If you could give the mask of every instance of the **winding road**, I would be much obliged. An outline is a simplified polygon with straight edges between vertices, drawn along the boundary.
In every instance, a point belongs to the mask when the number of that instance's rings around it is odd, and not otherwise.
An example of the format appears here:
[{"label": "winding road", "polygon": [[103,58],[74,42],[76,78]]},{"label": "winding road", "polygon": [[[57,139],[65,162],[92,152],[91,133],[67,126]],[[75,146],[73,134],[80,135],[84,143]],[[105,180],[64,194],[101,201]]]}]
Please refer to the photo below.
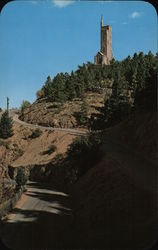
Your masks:
[{"label": "winding road", "polygon": [[[71,198],[67,193],[36,182],[29,182],[27,185],[27,191],[22,197],[13,210],[8,216],[3,224],[3,230],[1,236],[5,245],[13,249],[19,250],[24,249],[36,249],[40,250],[47,249],[73,249],[73,244],[75,244],[75,233],[73,230],[73,222],[74,220],[71,208]],[[151,192],[152,197],[153,215],[146,221],[140,224],[140,229],[144,225],[145,229],[149,226],[156,228],[153,236],[154,240],[157,236],[157,224],[158,220],[157,211],[157,198],[158,194],[157,187],[157,179],[158,175],[157,168],[157,164],[152,162],[134,150],[106,136],[103,148],[105,153],[111,154],[122,166],[121,171],[128,175],[130,179],[134,180],[134,182],[138,187]],[[18,119],[18,115],[12,114],[13,119],[15,123],[29,127],[34,128],[53,130],[61,130],[70,133],[74,133],[77,135],[85,134],[87,133],[72,129],[68,129],[45,127],[37,125],[29,124]],[[141,249],[147,249],[151,246],[146,247]]]},{"label": "winding road", "polygon": [[72,230],[71,225],[73,217],[72,212],[70,207],[70,199],[69,195],[64,192],[53,189],[45,184],[41,184],[36,182],[29,182],[27,185],[27,192],[22,195],[22,197],[13,210],[8,216],[5,223],[3,225],[3,232],[1,236],[4,244],[9,248],[18,250],[31,249],[52,249],[70,247],[71,249],[72,239]]},{"label": "winding road", "polygon": [[27,122],[22,121],[18,118],[18,114],[14,113],[16,112],[10,111],[10,115],[12,118],[15,124],[22,125],[26,127],[32,128],[35,129],[39,128],[39,129],[43,130],[58,131],[64,131],[70,134],[76,135],[78,136],[87,134],[87,131],[78,130],[76,129],[62,128],[48,127],[35,124],[25,123]]},{"label": "winding road", "polygon": [[[13,210],[7,217],[3,224],[1,238],[3,239],[3,243],[12,249],[20,250],[36,249],[40,250],[47,249],[75,249],[77,236],[73,227],[74,220],[72,208],[72,203],[71,196],[64,192],[48,186],[42,183],[34,182],[29,182],[27,185],[27,191],[22,197]],[[129,148],[108,139],[107,140],[104,145],[104,151],[112,154],[114,159],[121,163],[121,171],[129,176],[129,180],[132,178],[138,187],[151,192],[152,197],[151,199],[153,208],[153,212],[148,220],[140,222],[141,223],[137,225],[141,232],[144,227],[147,231],[149,226],[152,230],[154,241],[157,236],[157,228],[158,218],[156,210],[157,210],[157,169],[156,165],[145,159],[135,152],[132,152]],[[154,242],[152,244],[141,248],[142,250],[149,249]]]}]

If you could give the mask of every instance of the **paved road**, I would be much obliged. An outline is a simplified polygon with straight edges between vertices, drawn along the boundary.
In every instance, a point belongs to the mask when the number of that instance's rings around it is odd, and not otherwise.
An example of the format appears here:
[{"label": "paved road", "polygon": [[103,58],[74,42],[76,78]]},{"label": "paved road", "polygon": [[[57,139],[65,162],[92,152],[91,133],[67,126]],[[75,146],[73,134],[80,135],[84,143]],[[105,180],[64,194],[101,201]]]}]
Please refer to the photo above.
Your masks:
[{"label": "paved road", "polygon": [[67,246],[71,247],[71,239],[70,235],[72,235],[71,229],[72,217],[72,212],[70,206],[70,197],[66,193],[59,191],[53,189],[45,185],[34,182],[29,182],[27,186],[27,192],[23,195],[21,199],[17,204],[12,213],[8,215],[8,217],[4,224],[2,228],[2,233],[1,237],[5,245],[10,248],[20,250],[27,249],[49,249],[64,248]]},{"label": "paved road", "polygon": [[[73,249],[73,244],[75,245],[75,234],[72,230],[73,220],[73,215],[71,209],[71,199],[65,192],[58,191],[39,183],[31,182],[28,185],[28,190],[20,202],[9,216],[8,219],[4,224],[2,238],[4,242],[8,247],[19,250],[24,249],[39,249],[37,250],[64,248]],[[138,186],[146,190],[150,190],[153,198],[153,203],[157,202],[157,166],[153,163],[145,159],[136,152],[132,152],[129,148],[119,144],[118,142],[112,141],[107,139],[104,148],[105,152],[111,153],[116,160],[122,163],[122,171],[135,181]],[[158,220],[155,208],[158,206],[153,204],[153,217],[152,214],[148,221],[138,223],[137,227],[140,227],[140,233],[143,227],[148,228],[156,228],[156,224]],[[151,233],[153,238],[155,239],[157,235],[157,231]],[[141,249],[150,249],[151,245],[146,248]],[[73,238],[74,242],[72,242]]]},{"label": "paved road", "polygon": [[15,124],[24,125],[22,126],[33,128],[38,128],[42,130],[58,131],[64,131],[70,134],[77,135],[84,135],[88,132],[87,131],[83,131],[75,129],[62,128],[58,128],[50,127],[42,126],[34,124],[27,123],[23,121],[19,120],[18,115],[13,112],[10,112],[11,117],[12,117]]},{"label": "paved road", "polygon": [[[71,247],[71,241],[73,238],[73,233],[71,229],[72,221],[73,217],[70,208],[71,203],[69,197],[65,193],[56,191],[44,186],[40,186],[39,183],[30,183],[28,186],[28,190],[20,204],[14,210],[4,225],[3,232],[3,238],[7,245],[16,249],[50,249]],[[113,158],[121,162],[122,169],[139,187],[149,191],[153,194],[153,202],[157,203],[157,179],[158,173],[156,164],[145,158],[137,152],[115,141],[112,141],[111,138],[105,137],[104,151],[112,154]],[[73,131],[70,129],[58,129],[50,128],[24,123],[19,120],[17,116],[14,116],[14,121],[25,126],[38,127],[42,129],[57,130],[64,130],[68,132]],[[152,225],[154,221],[158,221],[157,214],[153,213],[153,216],[144,224],[148,223]],[[157,209],[157,204],[153,205]],[[142,224],[141,222],[140,229]]]}]

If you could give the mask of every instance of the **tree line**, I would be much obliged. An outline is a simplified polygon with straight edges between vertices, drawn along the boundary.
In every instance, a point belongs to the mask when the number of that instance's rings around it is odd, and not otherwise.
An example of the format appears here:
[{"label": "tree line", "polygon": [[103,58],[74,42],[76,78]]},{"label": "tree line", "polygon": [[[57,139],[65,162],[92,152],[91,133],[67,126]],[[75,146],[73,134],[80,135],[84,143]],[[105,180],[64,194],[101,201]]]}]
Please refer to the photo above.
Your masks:
[{"label": "tree line", "polygon": [[76,98],[80,98],[84,99],[84,95],[87,91],[91,91],[95,92],[97,88],[112,88],[112,94],[109,99],[105,96],[104,106],[99,117],[95,117],[93,113],[88,121],[86,115],[87,111],[83,106],[83,113],[82,110],[79,119],[84,120],[83,124],[88,126],[93,129],[101,128],[106,126],[110,126],[120,121],[139,106],[146,108],[150,107],[156,99],[153,95],[153,91],[156,87],[156,78],[158,66],[158,53],[154,56],[150,50],[147,55],[142,52],[138,53],[134,53],[133,57],[129,56],[122,61],[112,60],[110,65],[105,65],[102,67],[97,66],[89,62],[78,67],[76,71],[72,71],[71,74],[65,73],[58,73],[52,80],[49,75],[46,81],[42,88],[37,93],[37,98],[41,98],[46,97],[53,101],[62,102]]},{"label": "tree line", "polygon": [[58,73],[52,80],[50,76],[48,76],[46,81],[41,89],[42,90],[37,91],[37,98],[50,97],[54,101],[61,101],[71,100],[77,97],[82,97],[86,91],[92,90],[98,87],[102,88],[107,87],[110,83],[115,86],[118,95],[123,89],[133,90],[134,94],[145,87],[147,78],[151,77],[153,71],[157,66],[157,61],[158,55],[154,56],[150,51],[146,56],[143,52],[138,53],[140,54],[135,53],[132,58],[129,56],[125,59],[121,61],[112,60],[110,65],[105,65],[102,67],[97,66],[89,62],[78,67],[77,71],[72,71],[71,74],[65,73]]},{"label": "tree line", "polygon": [[[58,73],[52,80],[49,75],[46,81],[41,89],[37,93],[37,98],[48,98],[52,101],[63,102],[77,98],[82,98],[84,101],[84,94],[88,91],[94,91],[95,93],[97,87],[103,88],[112,87],[112,95],[107,99],[105,95],[105,99],[104,106],[98,118],[93,113],[89,119],[87,118],[88,112],[88,108],[85,100],[83,103],[80,114],[78,114],[78,119],[83,125],[95,130],[110,126],[120,121],[130,114],[133,110],[140,109],[152,109],[156,108],[156,90],[157,80],[158,58],[158,53],[154,56],[150,50],[146,56],[143,52],[133,54],[133,57],[128,56],[125,60],[119,61],[113,59],[109,65],[104,65],[103,67],[99,67],[89,62],[78,67],[76,71],[72,71],[71,74],[65,73]],[[3,114],[0,121],[0,137],[5,139],[13,135],[12,124],[12,120],[6,110]],[[21,108],[23,114],[26,107],[30,106],[30,102],[23,101]],[[128,92],[131,94],[128,96]]]}]

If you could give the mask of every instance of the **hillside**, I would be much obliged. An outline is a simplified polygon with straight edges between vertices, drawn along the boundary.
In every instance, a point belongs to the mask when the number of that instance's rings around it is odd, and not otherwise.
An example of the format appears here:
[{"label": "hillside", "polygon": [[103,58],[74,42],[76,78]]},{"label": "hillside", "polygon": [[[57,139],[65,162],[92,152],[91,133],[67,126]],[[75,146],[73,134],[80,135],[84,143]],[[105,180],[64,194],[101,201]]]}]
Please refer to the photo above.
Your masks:
[{"label": "hillside", "polygon": [[132,117],[128,120],[105,131],[103,138],[103,143],[102,150],[105,150],[102,158],[91,168],[76,182],[72,191],[75,217],[75,227],[77,231],[77,238],[76,240],[81,248],[85,247],[90,248],[92,247],[109,249],[110,246],[113,249],[145,249],[151,245],[157,236],[156,231],[158,221],[157,212],[157,191],[156,193],[157,181],[156,177],[157,169],[157,152],[156,121],[151,113],[138,115],[136,120]]},{"label": "hillside", "polygon": [[144,249],[144,247],[151,246],[153,242],[157,237],[156,230],[158,219],[156,213],[157,208],[156,205],[156,194],[144,189],[139,183],[134,181],[133,176],[129,176],[124,170],[129,165],[126,163],[122,163],[114,154],[112,155],[106,154],[106,157],[100,162],[76,183],[73,191],[75,218],[75,225],[78,237],[78,243],[81,248],[84,246],[91,248],[92,247],[108,249],[108,247],[112,247],[112,249]]},{"label": "hillside", "polygon": [[157,162],[158,158],[157,145],[157,140],[158,136],[157,131],[157,113],[155,112],[148,112],[150,111],[140,112],[141,111],[134,113],[124,121],[113,127],[106,130],[105,135],[105,137],[108,136],[112,139],[116,140],[130,148],[136,151],[155,162]]},{"label": "hillside", "polygon": [[35,164],[39,165],[44,164],[46,164],[50,162],[58,155],[63,154],[66,152],[68,145],[72,143],[72,142],[76,136],[75,135],[71,135],[65,132],[61,131],[47,131],[45,130],[40,132],[37,136],[38,137],[33,138],[32,134],[36,131],[35,129],[27,128],[23,126],[19,126],[15,125],[14,128],[14,134],[11,138],[7,140],[8,156],[8,164],[14,167],[23,166],[31,166]]},{"label": "hillside", "polygon": [[[129,56],[120,62],[113,60],[109,65],[105,65],[102,67],[97,67],[91,63],[83,64],[82,66],[78,66],[78,69],[70,74],[66,73],[58,73],[52,80],[49,75],[46,81],[40,90],[36,92],[37,100],[32,105],[22,106],[20,119],[32,123],[48,126],[74,128],[75,127],[89,127],[99,129],[98,124],[104,123],[102,127],[110,126],[123,120],[135,109],[141,104],[138,103],[146,99],[146,106],[150,105],[150,101],[148,97],[150,94],[152,82],[156,81],[157,59],[157,55],[155,56],[150,52],[145,56],[142,51],[139,54],[135,53],[132,58]],[[97,124],[92,124],[92,120],[94,122],[100,118]]]},{"label": "hillside", "polygon": [[[51,202],[52,208],[60,208],[59,214],[68,218],[55,215],[56,224],[61,228],[57,232],[57,245],[65,246],[63,242],[58,239],[66,235],[66,241],[69,248],[76,249],[121,249],[136,250],[149,248],[157,236],[157,225],[158,221],[157,210],[157,140],[156,99],[157,75],[157,59],[149,51],[148,55],[136,54],[132,58],[128,57],[121,62],[113,61],[110,65],[100,68],[96,68],[89,64],[84,65],[70,75],[66,73],[58,74],[52,81],[49,76],[46,82],[37,95],[37,99],[33,104],[21,109],[20,119],[29,123],[62,128],[74,128],[79,130],[83,129],[89,133],[79,136],[72,135],[65,131],[49,130],[36,126],[32,127],[28,124],[15,121],[14,128],[14,135],[8,139],[2,140],[3,146],[7,149],[9,169],[16,175],[17,168],[22,166],[36,187],[36,191],[27,195],[32,197],[30,214],[35,214],[39,225],[43,226],[39,219],[44,211],[35,211],[40,203],[42,209]],[[69,198],[69,207],[72,207],[71,216],[65,212],[63,205],[58,202],[59,194],[67,193]],[[53,189],[53,194],[42,194],[44,183]],[[25,199],[27,210],[19,209],[18,212],[28,214],[30,197]],[[24,231],[28,229],[30,225],[38,225],[32,221],[33,224],[19,224]],[[53,245],[51,236],[53,223],[49,224],[50,241]],[[46,218],[53,218],[52,214],[47,214]],[[61,218],[58,224],[57,218]]]},{"label": "hillside", "polygon": [[13,196],[14,194],[14,186],[13,186],[8,173],[8,152],[7,148],[5,144],[3,146],[3,143],[0,139],[0,204],[5,201],[9,198]]},{"label": "hillside", "polygon": [[47,98],[38,99],[29,107],[25,109],[23,116],[19,117],[24,121],[30,123],[37,124],[45,126],[68,128],[83,127],[80,123],[78,117],[79,113],[81,112],[81,108],[83,104],[83,102],[86,102],[87,106],[88,112],[87,116],[90,117],[92,113],[96,115],[100,113],[100,109],[104,106],[104,98],[106,90],[107,89],[100,91],[102,93],[92,92],[87,92],[85,95],[84,100],[80,98],[73,99],[72,101],[67,101],[63,103],[57,102],[53,102]]},{"label": "hillside", "polygon": [[3,183],[2,185],[3,181],[3,178],[7,178],[8,176],[7,172],[8,168],[7,170],[6,155],[6,148],[4,146],[0,146],[0,201],[1,201],[3,194],[3,185],[2,187]]}]

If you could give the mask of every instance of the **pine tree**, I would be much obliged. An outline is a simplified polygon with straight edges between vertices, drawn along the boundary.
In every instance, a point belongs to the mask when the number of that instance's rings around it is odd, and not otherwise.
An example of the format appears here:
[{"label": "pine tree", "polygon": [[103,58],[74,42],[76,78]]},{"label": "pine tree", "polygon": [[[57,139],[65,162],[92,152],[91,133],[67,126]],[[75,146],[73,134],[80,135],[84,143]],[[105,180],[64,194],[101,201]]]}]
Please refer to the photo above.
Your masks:
[{"label": "pine tree", "polygon": [[45,96],[50,96],[52,93],[52,87],[53,89],[52,84],[52,82],[50,76],[48,76],[46,81],[43,87],[43,91]]},{"label": "pine tree", "polygon": [[30,106],[31,104],[29,101],[25,100],[23,100],[23,101],[20,108],[21,108],[21,113],[24,113],[24,110]]},{"label": "pine tree", "polygon": [[79,120],[81,125],[86,125],[88,121],[88,106],[86,101],[84,99],[83,102],[81,106],[81,110]]},{"label": "pine tree", "polygon": [[25,173],[23,168],[18,168],[18,170],[16,178],[17,187],[24,186],[26,183],[28,179]]},{"label": "pine tree", "polygon": [[54,89],[53,97],[55,101],[63,102],[63,101],[67,100],[67,95],[65,89],[66,78],[64,74],[62,72],[61,74],[57,74],[53,80],[53,91]]},{"label": "pine tree", "polygon": [[13,134],[13,121],[11,117],[9,117],[9,115],[7,111],[5,111],[2,115],[0,122],[0,138],[6,139],[12,136]]},{"label": "pine tree", "polygon": [[71,76],[69,76],[66,82],[66,89],[67,95],[69,100],[71,100],[76,97],[75,82],[75,76],[73,71],[72,70]]}]

